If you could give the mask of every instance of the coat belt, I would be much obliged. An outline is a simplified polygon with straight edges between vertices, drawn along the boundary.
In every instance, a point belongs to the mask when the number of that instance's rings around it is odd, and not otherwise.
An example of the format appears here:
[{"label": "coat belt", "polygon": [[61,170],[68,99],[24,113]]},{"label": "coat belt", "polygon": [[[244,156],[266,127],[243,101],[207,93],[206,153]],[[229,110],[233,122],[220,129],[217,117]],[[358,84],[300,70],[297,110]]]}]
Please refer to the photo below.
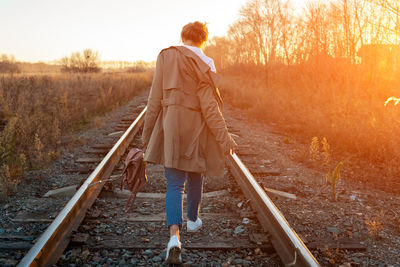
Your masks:
[{"label": "coat belt", "polygon": [[184,93],[177,90],[173,93],[166,99],[161,100],[161,105],[164,107],[175,105],[181,106],[185,108],[197,111],[201,111],[200,104],[198,97],[187,94]]}]

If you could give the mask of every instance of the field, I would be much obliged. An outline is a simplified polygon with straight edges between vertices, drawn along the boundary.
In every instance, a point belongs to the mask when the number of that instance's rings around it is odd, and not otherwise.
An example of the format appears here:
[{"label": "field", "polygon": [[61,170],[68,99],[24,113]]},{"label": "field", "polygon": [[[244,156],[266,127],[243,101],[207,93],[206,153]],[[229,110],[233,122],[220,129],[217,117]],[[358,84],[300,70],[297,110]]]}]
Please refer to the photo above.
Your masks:
[{"label": "field", "polygon": [[19,74],[13,75],[5,74],[0,77],[0,195],[3,199],[13,191],[26,170],[40,168],[58,156],[59,152],[61,136],[68,133],[84,129],[90,120],[95,121],[97,116],[108,112],[132,99],[138,93],[149,88],[151,84],[152,72],[148,71],[141,73],[105,73],[83,74],[70,74],[66,73],[33,75]]},{"label": "field", "polygon": [[[248,66],[234,67],[226,70],[223,74],[223,84],[221,88],[222,97],[226,101],[241,109],[253,118],[266,123],[278,129],[288,137],[284,141],[288,143],[294,140],[299,140],[306,145],[304,151],[299,151],[297,159],[307,162],[315,167],[331,172],[339,162],[343,162],[343,178],[358,181],[362,181],[391,191],[400,189],[400,167],[398,163],[400,159],[400,107],[395,105],[395,101],[391,101],[385,105],[386,99],[397,94],[400,85],[400,81],[395,79],[384,79],[380,76],[373,76],[360,65],[347,65],[331,62],[333,64],[316,66],[312,64],[306,64],[294,66],[273,66],[268,69]],[[323,141],[325,136],[327,142]]]}]

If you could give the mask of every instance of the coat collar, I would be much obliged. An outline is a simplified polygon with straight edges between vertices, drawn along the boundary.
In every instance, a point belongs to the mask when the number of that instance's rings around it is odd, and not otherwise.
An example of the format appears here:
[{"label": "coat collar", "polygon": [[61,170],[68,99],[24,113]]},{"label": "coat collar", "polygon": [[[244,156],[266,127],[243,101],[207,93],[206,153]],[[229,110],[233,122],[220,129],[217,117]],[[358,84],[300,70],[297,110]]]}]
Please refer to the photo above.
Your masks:
[{"label": "coat collar", "polygon": [[220,79],[219,75],[213,72],[208,64],[203,61],[198,55],[191,50],[183,46],[172,46],[170,47],[165,49],[162,51],[169,49],[175,49],[179,51],[184,55],[191,58],[195,61],[201,72],[207,74],[210,79],[212,82],[214,86],[214,93],[216,98],[219,103],[219,104],[222,108],[222,100],[219,92],[218,87],[220,84]]},{"label": "coat collar", "polygon": [[210,68],[210,66],[203,61],[197,54],[188,48],[187,48],[183,46],[173,46],[170,48],[174,48],[178,50],[183,54],[186,56],[191,58],[194,59],[198,66],[201,72],[206,73]]},{"label": "coat collar", "polygon": [[188,48],[183,46],[172,46],[166,49],[168,49],[172,48],[176,49],[182,53],[182,54],[195,60],[196,63],[202,73],[206,73],[209,72],[209,76],[214,84],[215,87],[219,87],[220,83],[220,78],[218,74],[212,71],[211,70],[210,66],[206,63],[194,52]]}]

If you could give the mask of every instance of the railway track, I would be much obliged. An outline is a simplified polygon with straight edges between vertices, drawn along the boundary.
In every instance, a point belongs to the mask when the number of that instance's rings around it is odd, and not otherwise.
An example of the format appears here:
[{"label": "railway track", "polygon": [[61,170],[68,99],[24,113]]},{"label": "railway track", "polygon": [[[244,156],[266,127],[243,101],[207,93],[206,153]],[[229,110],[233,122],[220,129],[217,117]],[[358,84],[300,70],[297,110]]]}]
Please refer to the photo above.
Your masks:
[{"label": "railway track", "polygon": [[[158,166],[149,166],[148,171],[149,183],[144,192],[138,194],[133,212],[126,214],[122,211],[129,193],[117,190],[113,184],[98,183],[94,186],[88,186],[100,180],[104,180],[113,175],[119,175],[121,170],[120,162],[130,146],[140,146],[140,140],[136,137],[140,130],[146,108],[144,108],[133,122],[125,120],[121,122],[116,132],[108,135],[113,136],[122,135],[65,206],[19,263],[19,266],[50,266],[54,264],[61,266],[106,264],[110,266],[127,265],[161,265],[165,256],[165,247],[168,241],[168,231],[166,230],[164,208],[164,186],[163,169]],[[245,266],[318,266],[318,263],[243,163],[237,154],[228,155],[229,172],[222,180],[234,179],[244,194],[244,199],[233,182],[228,184],[227,189],[205,192],[200,215],[205,223],[201,232],[189,235],[183,230],[182,237],[184,250],[183,259],[187,265],[212,265],[235,264]],[[93,147],[93,154],[104,153],[110,145],[100,144]],[[89,164],[95,162],[94,158],[86,158],[80,162]],[[273,256],[277,254],[281,260]]]},{"label": "railway track", "polygon": [[[105,257],[108,265],[134,265],[141,262],[133,258],[128,262],[124,259],[130,256],[129,250],[142,251],[138,258],[148,260],[153,264],[161,264],[163,258],[162,251],[168,239],[163,211],[163,192],[146,192],[139,195],[135,205],[137,207],[132,214],[122,214],[124,192],[114,193],[110,192],[97,199],[104,184],[99,182],[96,186],[88,186],[97,181],[106,179],[112,175],[122,157],[132,143],[141,126],[146,108],[143,110],[77,191],[67,204],[20,262],[18,266],[48,266],[55,264],[64,265],[75,261],[81,264],[90,257],[92,264],[102,262],[95,260]],[[269,241],[271,240],[283,264],[287,266],[318,266],[317,262],[297,235],[290,227],[283,216],[268,197],[236,154],[229,155],[228,163],[230,171],[253,208],[253,213],[248,208],[246,217],[232,213],[213,212],[211,203],[217,197],[226,200],[221,205],[228,206],[232,199],[229,190],[205,193],[201,215],[206,223],[219,223],[224,222],[229,227],[235,226],[233,233],[226,231],[228,228],[205,230],[188,238],[183,232],[183,245],[187,250],[204,251],[205,255],[210,251],[243,250],[245,254],[253,250],[261,255],[256,260],[260,264],[279,264],[267,257],[263,260],[262,255],[268,255],[262,250],[271,251]],[[148,170],[149,180],[156,185],[162,182],[162,169],[152,165]],[[119,256],[122,252],[122,262],[114,262],[112,255]],[[252,238],[242,238],[246,227]],[[235,260],[240,264],[254,264],[247,260]],[[192,259],[187,258],[186,262],[192,263]],[[155,190],[164,186],[153,186]],[[232,211],[235,205],[228,208]],[[254,215],[259,219],[256,223]],[[244,205],[239,202],[239,208]],[[88,158],[85,162],[91,162]],[[63,253],[68,246],[67,252]],[[197,254],[188,253],[193,256]]]}]

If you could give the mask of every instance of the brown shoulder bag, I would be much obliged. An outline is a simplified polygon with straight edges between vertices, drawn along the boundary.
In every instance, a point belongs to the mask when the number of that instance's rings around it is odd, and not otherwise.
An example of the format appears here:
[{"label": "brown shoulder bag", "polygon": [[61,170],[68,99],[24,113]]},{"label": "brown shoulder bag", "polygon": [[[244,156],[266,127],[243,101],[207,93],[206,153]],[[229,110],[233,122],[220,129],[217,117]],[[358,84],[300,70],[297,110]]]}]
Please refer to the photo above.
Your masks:
[{"label": "brown shoulder bag", "polygon": [[136,148],[131,148],[124,162],[125,166],[123,170],[123,178],[121,184],[121,190],[123,190],[124,184],[132,192],[126,204],[125,212],[129,212],[133,205],[137,194],[147,183],[146,168],[146,164],[143,160],[143,150]]}]

